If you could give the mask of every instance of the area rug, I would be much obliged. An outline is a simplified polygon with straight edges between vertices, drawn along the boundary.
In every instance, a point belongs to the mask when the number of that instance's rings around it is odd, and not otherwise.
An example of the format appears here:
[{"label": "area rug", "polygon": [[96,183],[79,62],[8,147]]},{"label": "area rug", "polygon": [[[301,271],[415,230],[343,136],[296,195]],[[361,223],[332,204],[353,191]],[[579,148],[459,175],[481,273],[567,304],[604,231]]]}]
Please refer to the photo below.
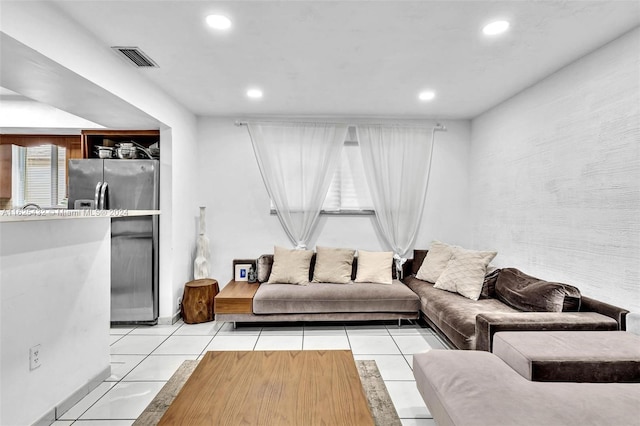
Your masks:
[{"label": "area rug", "polygon": [[[374,360],[355,360],[356,365],[374,421],[377,426],[401,426],[401,422],[396,411],[376,364]],[[134,426],[156,426],[167,409],[198,364],[194,359],[184,362],[160,391],[134,423]]]}]

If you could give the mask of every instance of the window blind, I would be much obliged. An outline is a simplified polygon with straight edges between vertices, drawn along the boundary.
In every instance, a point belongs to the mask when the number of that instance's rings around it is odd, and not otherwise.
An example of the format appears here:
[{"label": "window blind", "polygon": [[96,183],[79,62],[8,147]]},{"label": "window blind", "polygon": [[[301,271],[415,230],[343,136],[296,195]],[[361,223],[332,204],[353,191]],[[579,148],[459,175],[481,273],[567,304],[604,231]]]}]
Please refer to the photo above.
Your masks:
[{"label": "window blind", "polygon": [[43,208],[61,206],[66,194],[66,148],[53,145],[40,145],[42,146],[16,147],[12,148],[17,154],[16,166],[12,168],[12,180],[17,183],[13,204],[18,207],[32,202]]},{"label": "window blind", "polygon": [[349,213],[373,210],[373,205],[366,181],[360,150],[358,143],[353,141],[346,141],[343,147],[340,167],[336,170],[323,207],[323,211],[336,213],[340,212]]}]

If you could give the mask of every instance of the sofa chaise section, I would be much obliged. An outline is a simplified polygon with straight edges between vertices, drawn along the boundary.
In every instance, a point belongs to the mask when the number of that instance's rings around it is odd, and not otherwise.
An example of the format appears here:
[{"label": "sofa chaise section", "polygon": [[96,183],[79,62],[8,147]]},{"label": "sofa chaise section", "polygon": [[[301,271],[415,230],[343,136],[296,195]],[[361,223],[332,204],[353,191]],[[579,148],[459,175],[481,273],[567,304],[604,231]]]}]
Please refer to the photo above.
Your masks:
[{"label": "sofa chaise section", "polygon": [[[574,312],[536,312],[524,311],[514,308],[493,295],[483,296],[478,300],[472,300],[456,293],[435,288],[433,283],[417,279],[416,275],[428,251],[424,250],[414,250],[414,258],[405,264],[405,284],[420,297],[421,317],[455,348],[491,351],[493,335],[499,331],[570,330],[592,330],[597,331],[624,330],[627,310],[581,295],[579,309]],[[504,270],[497,272],[498,279]]]},{"label": "sofa chaise section", "polygon": [[496,355],[483,351],[456,351],[432,350],[426,353],[414,354],[413,365],[416,384],[434,419],[439,426],[468,425],[499,425],[522,426],[555,425],[626,425],[637,424],[640,414],[640,383],[603,383],[541,382],[529,381],[511,368]]}]

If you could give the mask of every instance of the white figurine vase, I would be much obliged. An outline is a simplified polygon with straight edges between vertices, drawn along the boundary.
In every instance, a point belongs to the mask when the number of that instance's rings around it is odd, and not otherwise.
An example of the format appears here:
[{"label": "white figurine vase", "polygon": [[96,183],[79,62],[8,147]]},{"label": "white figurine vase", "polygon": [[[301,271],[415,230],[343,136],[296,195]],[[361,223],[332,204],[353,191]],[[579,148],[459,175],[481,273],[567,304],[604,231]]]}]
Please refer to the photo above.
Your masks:
[{"label": "white figurine vase", "polygon": [[210,255],[209,250],[209,240],[205,234],[206,230],[205,221],[205,207],[200,207],[199,228],[199,233],[197,241],[196,256],[194,263],[194,279],[209,278],[210,273],[209,266],[209,259]]}]

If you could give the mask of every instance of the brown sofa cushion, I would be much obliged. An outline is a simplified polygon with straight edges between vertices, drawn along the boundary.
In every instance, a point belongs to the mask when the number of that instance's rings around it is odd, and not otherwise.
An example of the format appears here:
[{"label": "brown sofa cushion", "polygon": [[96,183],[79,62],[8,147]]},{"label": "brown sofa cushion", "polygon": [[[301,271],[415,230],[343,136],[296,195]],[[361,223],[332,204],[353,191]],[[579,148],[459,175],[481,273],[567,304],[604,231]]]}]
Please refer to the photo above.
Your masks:
[{"label": "brown sofa cushion", "polygon": [[496,299],[482,299],[474,301],[457,294],[436,289],[433,284],[411,276],[404,279],[410,289],[420,296],[421,310],[428,320],[444,333],[457,349],[475,349],[476,321],[476,316],[481,313],[491,312],[510,313],[519,312]]},{"label": "brown sofa cushion", "polygon": [[514,268],[503,268],[500,273],[496,282],[495,290],[497,298],[512,307],[521,311],[540,312],[574,312],[580,310],[580,293],[577,288],[566,284],[545,281],[528,275]]},{"label": "brown sofa cushion", "polygon": [[495,298],[495,286],[501,269],[495,269],[492,271],[488,271],[484,279],[483,285],[480,296],[480,299]]},{"label": "brown sofa cushion", "polygon": [[257,280],[262,283],[268,281],[270,275],[273,262],[273,254],[263,254],[258,258],[257,263]]},{"label": "brown sofa cushion", "polygon": [[624,331],[539,331],[534,333],[528,332],[499,332],[494,335],[493,352],[512,368],[528,380],[550,382],[576,382],[609,383],[617,382],[640,383],[640,336]]},{"label": "brown sofa cushion", "polygon": [[400,312],[414,313],[419,311],[420,303],[419,297],[404,284],[395,279],[391,285],[371,283],[348,283],[339,285],[326,283],[314,283],[307,286],[294,286],[286,284],[261,284],[253,298],[253,313],[258,314],[296,314],[319,313]]}]

